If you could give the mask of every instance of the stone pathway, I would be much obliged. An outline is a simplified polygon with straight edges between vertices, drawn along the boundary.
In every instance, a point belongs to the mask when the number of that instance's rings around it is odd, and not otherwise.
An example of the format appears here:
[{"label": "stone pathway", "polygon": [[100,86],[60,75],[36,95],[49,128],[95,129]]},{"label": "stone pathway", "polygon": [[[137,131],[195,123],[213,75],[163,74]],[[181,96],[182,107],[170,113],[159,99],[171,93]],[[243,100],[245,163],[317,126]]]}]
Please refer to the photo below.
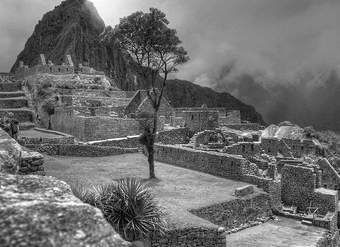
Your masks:
[{"label": "stone pathway", "polygon": [[22,87],[20,82],[13,82],[7,81],[0,83],[0,117],[2,118],[6,112],[13,112],[15,117],[19,120],[20,124],[20,129],[23,130],[29,129],[34,127],[33,120],[34,112],[30,109],[28,105],[28,101],[25,95],[24,91],[22,91]]}]

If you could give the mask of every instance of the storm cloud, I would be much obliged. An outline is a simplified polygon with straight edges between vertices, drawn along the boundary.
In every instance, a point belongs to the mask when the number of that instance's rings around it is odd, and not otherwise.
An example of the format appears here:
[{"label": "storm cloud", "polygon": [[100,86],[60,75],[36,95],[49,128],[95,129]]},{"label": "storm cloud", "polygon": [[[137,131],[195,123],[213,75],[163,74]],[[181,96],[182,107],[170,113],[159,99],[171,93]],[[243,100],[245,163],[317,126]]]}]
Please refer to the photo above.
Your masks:
[{"label": "storm cloud", "polygon": [[[310,97],[316,97],[315,90],[329,85],[322,80],[314,79],[322,75],[327,74],[336,81],[330,89],[336,89],[339,81],[337,75],[340,63],[340,0],[283,0],[277,1],[267,0],[164,0],[93,0],[94,3],[107,25],[114,25],[118,23],[120,18],[138,10],[146,10],[150,7],[157,7],[164,11],[167,15],[172,27],[177,29],[184,46],[188,51],[191,59],[180,71],[175,77],[189,80],[201,85],[211,87],[221,91],[226,90],[248,103],[253,104],[264,116],[267,121],[272,122],[288,119],[295,120],[294,105],[307,106],[302,111],[309,115],[316,114],[309,100]],[[60,2],[60,0],[0,0],[0,29],[2,33],[0,40],[0,70],[8,70],[27,39],[32,32],[34,26],[44,13]],[[300,122],[304,124],[308,120]]]}]

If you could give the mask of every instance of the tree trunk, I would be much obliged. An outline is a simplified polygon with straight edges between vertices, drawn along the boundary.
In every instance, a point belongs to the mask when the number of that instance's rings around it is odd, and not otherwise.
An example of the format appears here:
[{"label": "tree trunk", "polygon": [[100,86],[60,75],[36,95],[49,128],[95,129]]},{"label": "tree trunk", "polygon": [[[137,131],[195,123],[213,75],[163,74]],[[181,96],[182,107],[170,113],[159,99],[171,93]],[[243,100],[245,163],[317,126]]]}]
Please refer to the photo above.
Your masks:
[{"label": "tree trunk", "polygon": [[51,117],[52,116],[49,116],[48,125],[48,129],[51,130],[52,130]]},{"label": "tree trunk", "polygon": [[158,118],[157,109],[155,109],[155,111],[153,119],[153,126],[151,139],[149,144],[148,145],[148,155],[149,171],[149,175],[150,179],[152,179],[156,178],[155,172],[154,157],[154,144],[156,140],[157,130],[157,124]]},{"label": "tree trunk", "polygon": [[149,178],[152,179],[156,178],[155,174],[154,161],[154,149],[153,145],[149,147],[148,148],[148,155],[149,171]]}]

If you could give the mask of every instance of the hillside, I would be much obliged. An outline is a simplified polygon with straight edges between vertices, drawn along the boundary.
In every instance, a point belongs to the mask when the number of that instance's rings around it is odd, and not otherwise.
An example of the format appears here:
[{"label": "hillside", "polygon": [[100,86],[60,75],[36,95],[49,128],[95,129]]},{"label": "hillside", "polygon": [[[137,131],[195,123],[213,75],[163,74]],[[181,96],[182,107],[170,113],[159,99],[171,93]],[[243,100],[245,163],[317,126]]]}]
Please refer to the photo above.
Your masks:
[{"label": "hillside", "polygon": [[[21,59],[26,64],[31,66],[36,64],[40,53],[44,53],[47,60],[51,60],[55,63],[62,63],[65,54],[71,54],[76,66],[80,63],[84,64],[88,64],[98,70],[105,71],[106,75],[114,79],[118,87],[124,90],[135,90],[147,87],[147,82],[140,76],[134,63],[127,55],[116,46],[110,46],[101,41],[100,37],[103,32],[110,30],[110,27],[105,28],[105,24],[92,3],[86,0],[66,0],[53,10],[45,14],[42,19],[36,26],[32,35],[28,40],[23,51],[18,56],[16,61],[11,70],[13,72]],[[243,119],[263,123],[261,115],[252,107],[243,103],[227,93],[218,93],[210,89],[201,87],[195,84],[184,81],[177,80],[175,81],[169,81],[169,85],[167,91],[167,95],[169,99],[175,107],[200,106],[204,103],[211,107],[225,107],[229,109],[237,109],[241,110]]]}]

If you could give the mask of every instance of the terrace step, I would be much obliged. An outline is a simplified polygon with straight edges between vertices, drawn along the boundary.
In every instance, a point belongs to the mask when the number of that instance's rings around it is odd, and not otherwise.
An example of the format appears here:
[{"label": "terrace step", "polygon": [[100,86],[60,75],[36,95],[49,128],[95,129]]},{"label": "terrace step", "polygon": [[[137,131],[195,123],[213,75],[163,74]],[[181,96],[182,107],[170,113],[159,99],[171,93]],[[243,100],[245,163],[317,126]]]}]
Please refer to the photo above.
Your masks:
[{"label": "terrace step", "polygon": [[5,83],[0,83],[0,91],[5,92],[12,92],[21,91],[22,87],[21,83],[19,82],[11,82],[7,83],[7,82]]},{"label": "terrace step", "polygon": [[0,92],[0,99],[3,98],[8,98],[23,97],[25,96],[25,93],[22,91],[14,91],[12,92]]},{"label": "terrace step", "polygon": [[28,102],[26,98],[24,97],[15,97],[13,98],[0,98],[0,108],[19,108],[26,107],[28,106]]},{"label": "terrace step", "polygon": [[13,113],[15,118],[18,119],[19,122],[33,122],[33,119],[34,113],[31,109],[27,108],[7,108],[5,109],[0,109],[0,117],[3,117],[6,113],[11,112]]}]

